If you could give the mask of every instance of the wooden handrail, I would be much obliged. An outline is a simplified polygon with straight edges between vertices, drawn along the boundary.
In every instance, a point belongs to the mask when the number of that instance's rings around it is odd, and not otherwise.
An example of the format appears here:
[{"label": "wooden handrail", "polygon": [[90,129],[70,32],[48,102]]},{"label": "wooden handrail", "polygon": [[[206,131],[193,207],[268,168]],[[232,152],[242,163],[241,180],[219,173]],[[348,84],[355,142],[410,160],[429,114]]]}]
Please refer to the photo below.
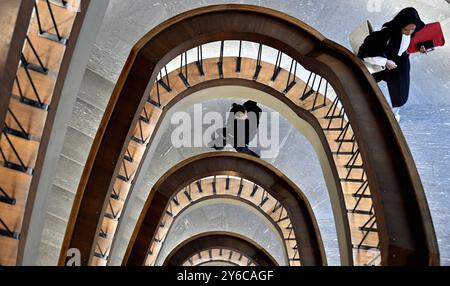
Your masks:
[{"label": "wooden handrail", "polygon": [[[258,193],[253,196],[248,192],[255,184],[242,178],[231,176],[217,176],[202,178],[190,184],[185,188],[174,195],[180,205],[176,205],[173,198],[169,201],[169,205],[163,214],[160,224],[161,227],[156,231],[155,237],[164,237],[172,231],[175,220],[196,205],[201,205],[210,200],[232,200],[247,205],[266,218],[270,223],[278,234],[283,243],[285,254],[287,258],[299,258],[298,253],[294,250],[298,244],[288,212],[279,201],[275,200],[268,192],[259,186]],[[145,265],[152,266],[151,262],[155,262],[164,241],[160,244],[153,240],[150,244],[148,257]],[[293,266],[301,265],[299,260],[297,261],[292,260],[288,265]],[[213,184],[217,185],[216,193],[213,190]],[[189,198],[186,197],[186,191],[189,191]],[[277,222],[281,215],[283,221]],[[155,259],[150,262],[150,258]],[[110,252],[112,254],[112,246]]]},{"label": "wooden handrail", "polygon": [[3,128],[11,93],[19,62],[23,45],[24,45],[26,33],[27,33],[32,12],[34,3],[34,1],[24,0],[19,0],[15,1],[1,1],[0,4],[0,86],[0,127]]},{"label": "wooden handrail", "polygon": [[278,264],[275,260],[266,250],[249,239],[240,235],[228,232],[205,232],[192,237],[184,241],[171,251],[164,261],[163,266],[181,266],[187,260],[194,255],[204,250],[221,247],[234,250],[247,256],[256,264],[260,266],[278,266]]},{"label": "wooden handrail", "polygon": [[[328,110],[333,109],[332,101],[326,99],[326,106],[313,112],[309,112],[314,107],[312,97],[309,103],[292,99],[300,97],[296,92],[283,94],[288,76],[288,71],[281,70],[275,82],[269,80],[274,68],[271,64],[264,62],[259,81],[252,80],[255,61],[247,58],[242,58],[242,73],[237,77],[234,70],[236,58],[226,58],[224,68],[225,78],[219,79],[217,71],[217,58],[209,58],[203,62],[203,69],[208,79],[196,75],[198,68],[195,62],[189,65],[188,69],[192,76],[190,82],[191,87],[183,89],[175,88],[181,83],[177,71],[171,72],[166,80],[174,83],[175,89],[171,92],[161,94],[163,99],[170,98],[170,102],[164,101],[164,107],[161,114],[158,108],[148,103],[144,109],[144,117],[148,118],[148,114],[156,114],[150,122],[159,122],[155,125],[148,125],[152,130],[147,146],[155,144],[154,139],[166,115],[177,106],[179,101],[199,92],[220,86],[243,87],[254,89],[262,92],[261,96],[265,98],[271,98],[270,102],[260,102],[267,106],[272,107],[273,101],[279,101],[286,105],[292,111],[299,121],[303,121],[310,126],[317,136],[309,139],[313,145],[317,144],[318,156],[323,158],[323,166],[329,191],[336,223],[340,254],[342,265],[353,265],[352,250],[352,234],[361,225],[352,225],[353,232],[350,230],[349,219],[355,219],[351,213],[347,220],[347,212],[344,186],[348,187],[340,181],[339,173],[343,172],[348,172],[345,166],[340,166],[341,172],[337,168],[339,162],[335,162],[332,150],[336,151],[337,147],[332,148],[338,135],[323,130],[328,124],[328,120],[323,121],[322,117],[324,117]],[[135,161],[146,161],[151,155],[148,146],[144,152],[135,157]],[[361,250],[370,256],[372,255],[365,250],[358,249],[355,264],[365,264]],[[112,242],[111,253],[115,251],[115,233],[110,233]],[[303,82],[297,78],[297,90],[308,91],[302,86]],[[130,195],[124,195],[125,202],[123,209],[127,209],[127,203],[131,200]],[[134,181],[125,193],[133,194],[135,186]],[[141,162],[135,173],[139,174],[145,163]],[[123,220],[119,220],[116,230],[121,227]],[[130,142],[131,148],[135,148],[136,142]],[[376,233],[371,233],[370,237],[377,237]],[[357,246],[361,240],[355,237]],[[323,103],[322,94],[319,102]],[[364,201],[372,201],[365,197]],[[150,113],[145,113],[146,107]],[[378,239],[373,245],[378,245]],[[103,222],[109,221],[104,217]],[[157,86],[151,91],[157,90]],[[353,208],[352,204],[349,208]]]},{"label": "wooden handrail", "polygon": [[241,40],[257,42],[273,47],[292,57],[309,70],[322,76],[333,86],[345,109],[355,134],[365,165],[373,199],[380,238],[383,265],[439,265],[439,252],[430,213],[419,176],[407,144],[378,87],[359,59],[343,47],[325,38],[312,28],[291,16],[265,8],[247,5],[216,5],[193,10],[179,15],[159,25],[137,43],[131,53],[116,86],[90,153],[76,197],[59,263],[64,264],[66,250],[71,247],[79,248],[82,254],[82,263],[86,265],[93,252],[92,242],[99,231],[99,222],[105,201],[111,193],[112,183],[119,170],[118,163],[125,154],[127,144],[133,132],[130,128],[139,121],[140,113],[158,73],[174,56],[194,47],[210,42],[225,40]]},{"label": "wooden handrail", "polygon": [[[91,0],[82,0],[79,12],[69,10],[64,7],[55,8],[55,2],[28,0],[26,1],[2,1],[0,13],[10,13],[10,18],[1,16],[1,21],[11,21],[2,26],[2,39],[0,40],[2,47],[0,73],[1,79],[0,119],[2,136],[2,156],[1,185],[16,197],[16,205],[0,205],[1,214],[17,235],[10,234],[1,240],[1,263],[8,265],[21,264],[31,215],[36,195],[35,188],[39,179],[53,123],[72,56],[83,21]],[[55,38],[46,25],[52,21],[52,29],[58,29],[58,39]],[[4,148],[4,139],[8,144],[8,148]],[[8,111],[3,115],[3,107]],[[13,8],[18,9],[16,15]],[[70,35],[71,41],[66,41]],[[3,48],[7,48],[6,54]]]},{"label": "wooden handrail", "polygon": [[[204,266],[210,263],[221,263],[226,265],[237,266],[258,266],[248,257],[245,254],[224,248],[210,248],[207,250],[201,251],[195,254],[185,262],[183,266]],[[203,256],[200,255],[203,253]]]},{"label": "wooden handrail", "polygon": [[311,207],[307,199],[300,189],[279,171],[263,161],[244,154],[224,152],[214,152],[196,156],[179,163],[162,176],[152,189],[143,209],[124,258],[123,265],[144,265],[150,245],[158,230],[160,222],[164,215],[167,205],[176,193],[188,185],[204,177],[233,174],[253,182],[262,187],[286,209],[289,215],[297,242],[301,264],[307,266],[321,266],[326,265],[326,258],[319,230]]},{"label": "wooden handrail", "polygon": [[[311,106],[299,107],[285,95],[278,91],[276,82],[274,86],[270,86],[266,83],[243,78],[228,78],[230,71],[226,70],[227,78],[221,79],[210,79],[199,83],[191,81],[192,86],[184,91],[170,93],[171,101],[164,108],[161,114],[149,140],[148,145],[155,144],[154,139],[161,123],[164,122],[166,114],[170,113],[172,108],[176,107],[179,101],[197,93],[201,91],[220,86],[245,87],[254,89],[263,92],[263,96],[267,96],[280,101],[293,111],[294,115],[298,117],[299,120],[303,120],[312,127],[312,131],[316,133],[322,149],[324,158],[329,165],[330,173],[327,179],[332,186],[329,191],[332,198],[332,206],[334,210],[341,258],[343,265],[353,265],[351,239],[351,233],[347,216],[347,210],[345,206],[344,193],[340,182],[339,173],[336,168],[331,148],[328,144],[335,141],[335,137],[327,139],[325,133],[316,117],[320,114],[325,117],[325,112],[313,114],[307,111]],[[111,248],[111,253],[113,253],[115,248],[114,242],[116,239],[115,232],[110,233],[113,242]],[[123,209],[127,209],[127,204],[130,200],[129,196],[123,195],[125,202]],[[281,71],[280,76],[283,87],[285,84],[283,80],[288,75]],[[144,158],[150,156],[149,147],[145,151],[141,156]],[[125,193],[132,193],[135,186],[134,182]],[[205,71],[208,71],[208,76],[211,77],[210,71],[212,67],[205,66]],[[143,164],[141,163],[135,172],[139,174]],[[216,63],[216,58],[205,60],[205,63],[210,61]],[[246,65],[252,65],[254,63],[245,59]],[[117,228],[119,228],[124,220],[119,220]],[[361,257],[355,262],[360,263],[364,263]],[[265,69],[274,70],[265,63]],[[332,102],[328,102],[326,110],[330,108]],[[214,64],[214,71],[218,67]],[[264,68],[261,73],[264,77]],[[322,155],[322,150],[318,156]],[[352,228],[356,229],[355,224]],[[300,85],[300,79],[297,84]],[[153,111],[158,108],[152,108]],[[107,221],[106,218],[101,221]]]}]

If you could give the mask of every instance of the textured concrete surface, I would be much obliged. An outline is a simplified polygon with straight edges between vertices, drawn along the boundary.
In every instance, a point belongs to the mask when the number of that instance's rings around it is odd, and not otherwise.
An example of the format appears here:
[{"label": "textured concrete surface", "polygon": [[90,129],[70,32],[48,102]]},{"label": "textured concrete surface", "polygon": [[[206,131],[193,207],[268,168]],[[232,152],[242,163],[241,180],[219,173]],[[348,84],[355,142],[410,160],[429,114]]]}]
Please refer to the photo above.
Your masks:
[{"label": "textured concrete surface", "polygon": [[221,203],[220,200],[211,200],[189,208],[184,212],[175,220],[164,244],[159,254],[155,265],[162,265],[166,258],[174,248],[187,239],[191,237],[202,233],[214,231],[229,232],[242,235],[261,246],[282,266],[288,265],[287,264],[283,243],[280,236],[270,226],[271,222],[267,220],[264,216],[237,204],[232,201],[227,203]]},{"label": "textured concrete surface", "polygon": [[83,78],[80,90],[78,94],[66,134],[61,154],[59,156],[55,178],[49,195],[44,224],[43,233],[39,249],[37,265],[56,265],[74,198],[84,166],[101,119],[110,96],[114,85],[91,71],[87,69]]},{"label": "textured concrete surface", "polygon": [[[346,0],[330,1],[323,0],[295,1],[217,1],[201,0],[191,1],[171,0],[167,1],[139,0],[132,1],[112,0],[91,56],[89,66],[94,72],[87,70],[80,92],[61,156],[57,176],[51,193],[60,197],[51,200],[70,208],[70,195],[67,191],[74,193],[95,132],[113,87],[133,44],[143,35],[162,21],[189,9],[211,4],[228,3],[254,4],[272,8],[288,13],[309,24],[334,41],[348,47],[347,35],[365,19],[370,19],[377,29],[402,7],[413,6],[417,8],[425,22],[441,21],[447,40],[450,35],[450,5],[443,0],[419,1],[355,1]],[[412,55],[412,80],[410,102],[401,110],[402,118],[401,126],[414,157],[427,195],[439,242],[442,264],[450,265],[450,232],[448,228],[450,184],[450,151],[448,142],[450,138],[450,70],[447,63],[450,56],[450,47],[449,45],[426,55]],[[329,201],[323,196],[324,184],[321,180],[320,168],[314,162],[312,150],[297,147],[302,145],[302,136],[285,125],[282,139],[286,139],[283,151],[273,163],[304,189],[310,191],[315,213],[318,219],[327,252],[337,253],[337,245]],[[40,252],[40,264],[46,265],[55,263],[67,220],[66,212],[55,214],[48,211]],[[161,166],[144,173],[147,189],[141,191],[138,206],[142,207],[150,188],[162,170],[186,157],[196,154],[195,150],[186,149],[180,152],[167,146],[170,138],[166,136],[160,143],[157,151],[160,157],[154,166]],[[137,214],[130,216],[130,221],[118,242],[118,248],[124,249]],[[299,157],[306,162],[304,168],[290,168]],[[339,257],[328,257],[330,264],[339,264]],[[212,104],[209,108],[223,110],[221,104]],[[55,212],[62,209],[52,204],[48,207]],[[385,85],[381,84],[382,90],[386,93]]]}]

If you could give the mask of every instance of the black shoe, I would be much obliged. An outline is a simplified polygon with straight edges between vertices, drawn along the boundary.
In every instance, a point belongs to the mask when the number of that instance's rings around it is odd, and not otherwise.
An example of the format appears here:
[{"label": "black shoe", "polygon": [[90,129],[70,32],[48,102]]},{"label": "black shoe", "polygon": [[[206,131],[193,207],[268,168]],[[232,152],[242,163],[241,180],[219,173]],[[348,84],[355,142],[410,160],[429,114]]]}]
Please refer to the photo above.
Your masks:
[{"label": "black shoe", "polygon": [[212,148],[219,151],[224,149],[224,147],[219,147],[214,144],[211,148]]},{"label": "black shoe", "polygon": [[244,153],[255,157],[260,158],[260,155],[256,153],[251,150],[246,146],[247,147],[235,147],[235,150],[238,152]]}]

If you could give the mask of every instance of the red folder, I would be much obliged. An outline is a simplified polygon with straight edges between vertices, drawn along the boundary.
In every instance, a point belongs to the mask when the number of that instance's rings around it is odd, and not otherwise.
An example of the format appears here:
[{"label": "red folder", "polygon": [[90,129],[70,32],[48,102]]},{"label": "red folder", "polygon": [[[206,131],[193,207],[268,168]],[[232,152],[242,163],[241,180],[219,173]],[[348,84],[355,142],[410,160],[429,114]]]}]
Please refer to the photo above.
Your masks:
[{"label": "red folder", "polygon": [[415,34],[411,41],[410,45],[407,51],[410,54],[415,53],[420,51],[420,46],[422,45],[426,46],[430,45],[434,47],[442,46],[445,44],[445,40],[440,23],[435,21],[434,23],[426,24],[425,27]]}]

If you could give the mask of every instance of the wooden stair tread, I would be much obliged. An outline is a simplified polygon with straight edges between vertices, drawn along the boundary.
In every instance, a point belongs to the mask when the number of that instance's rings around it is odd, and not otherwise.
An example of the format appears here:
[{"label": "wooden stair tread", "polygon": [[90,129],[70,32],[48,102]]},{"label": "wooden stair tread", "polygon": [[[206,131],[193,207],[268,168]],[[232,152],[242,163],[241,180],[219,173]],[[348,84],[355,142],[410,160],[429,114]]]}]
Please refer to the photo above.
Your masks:
[{"label": "wooden stair tread", "polygon": [[[2,205],[0,209],[0,217],[8,227],[10,230],[16,233],[20,233],[21,231],[22,223],[22,219],[24,212],[25,208],[24,205],[15,205],[3,204],[2,202]],[[3,226],[0,225],[0,229],[1,227],[3,230]]]},{"label": "wooden stair tread", "polygon": [[[72,29],[73,23],[75,19],[76,13],[67,9],[59,7],[56,5],[51,5],[56,22],[60,33],[62,37],[68,38]],[[41,24],[44,31],[52,33],[56,33],[54,27],[46,1],[37,1],[40,16]],[[35,16],[32,21],[37,21]],[[33,26],[37,27],[37,22],[35,25],[33,22]]]},{"label": "wooden stair tread", "polygon": [[[8,135],[9,138],[13,145],[16,149],[26,167],[30,168],[34,168],[36,162],[37,154],[39,146],[39,142],[31,141],[14,136]],[[1,149],[5,155],[6,159],[10,162],[20,165],[20,162],[14,152],[11,146],[4,135],[0,139]],[[0,156],[0,160],[4,160],[1,158]]]},{"label": "wooden stair tread", "polygon": [[[54,73],[60,72],[59,71],[62,60],[62,56],[65,52],[66,46],[61,44],[47,39],[39,35],[37,28],[32,28],[33,32],[28,35],[31,42],[45,68]],[[36,57],[29,42],[26,41],[23,53],[27,61],[35,65],[40,66],[39,60]]]},{"label": "wooden stair tread", "polygon": [[[47,116],[47,112],[41,109],[33,107],[29,105],[24,104],[19,101],[17,97],[11,97],[9,108],[10,108],[14,115],[25,130],[28,133],[32,136],[34,140],[40,140],[44,127],[46,118]],[[21,129],[18,124],[14,119],[12,114],[8,112],[5,120],[8,127],[12,128],[16,130],[21,131]]]},{"label": "wooden stair tread", "polygon": [[32,177],[28,174],[10,169],[0,165],[0,186],[11,196],[17,199],[18,203],[22,201],[26,201],[28,191],[31,181]]},{"label": "wooden stair tread", "polygon": [[[49,105],[51,104],[52,97],[57,77],[55,74],[50,73],[47,75],[42,74],[32,70],[28,70],[38,93],[40,99],[42,103]],[[19,67],[17,74],[17,78],[19,79],[20,86],[23,93],[26,98],[38,101],[37,97],[30,80],[29,80],[24,67]],[[18,95],[20,94],[17,83],[13,87],[13,94]]]},{"label": "wooden stair tread", "polygon": [[[32,85],[33,82],[42,103],[51,105],[54,90],[60,67],[66,48],[64,44],[53,41],[39,34],[37,16],[35,12],[30,22],[27,36],[30,40],[44,67],[48,68],[47,74],[41,73],[29,68],[28,71],[31,78],[31,82],[23,66],[18,66],[17,77],[23,96],[30,100],[38,101]],[[17,80],[13,87],[9,107],[25,130],[32,136],[32,140],[27,140],[11,134],[8,135],[26,167],[34,168],[41,138],[47,116],[47,111],[21,102]],[[0,186],[9,194],[16,199],[16,205],[0,204],[0,217],[15,231],[20,232],[25,205],[32,176],[28,174],[0,166]],[[78,14],[72,9],[67,9],[51,4],[57,24],[63,37],[69,37],[74,21]],[[6,238],[0,236],[0,265],[14,265],[16,261],[18,241]],[[48,32],[55,33],[51,20],[46,1],[37,1],[37,6],[43,29]],[[6,139],[5,135],[2,134],[0,143],[8,161],[16,164],[20,163]],[[25,41],[23,53],[27,62],[36,65],[40,64],[33,51],[29,42]],[[20,128],[10,113],[5,117],[7,126],[20,132]],[[77,5],[76,0],[70,0],[71,5]]]}]

